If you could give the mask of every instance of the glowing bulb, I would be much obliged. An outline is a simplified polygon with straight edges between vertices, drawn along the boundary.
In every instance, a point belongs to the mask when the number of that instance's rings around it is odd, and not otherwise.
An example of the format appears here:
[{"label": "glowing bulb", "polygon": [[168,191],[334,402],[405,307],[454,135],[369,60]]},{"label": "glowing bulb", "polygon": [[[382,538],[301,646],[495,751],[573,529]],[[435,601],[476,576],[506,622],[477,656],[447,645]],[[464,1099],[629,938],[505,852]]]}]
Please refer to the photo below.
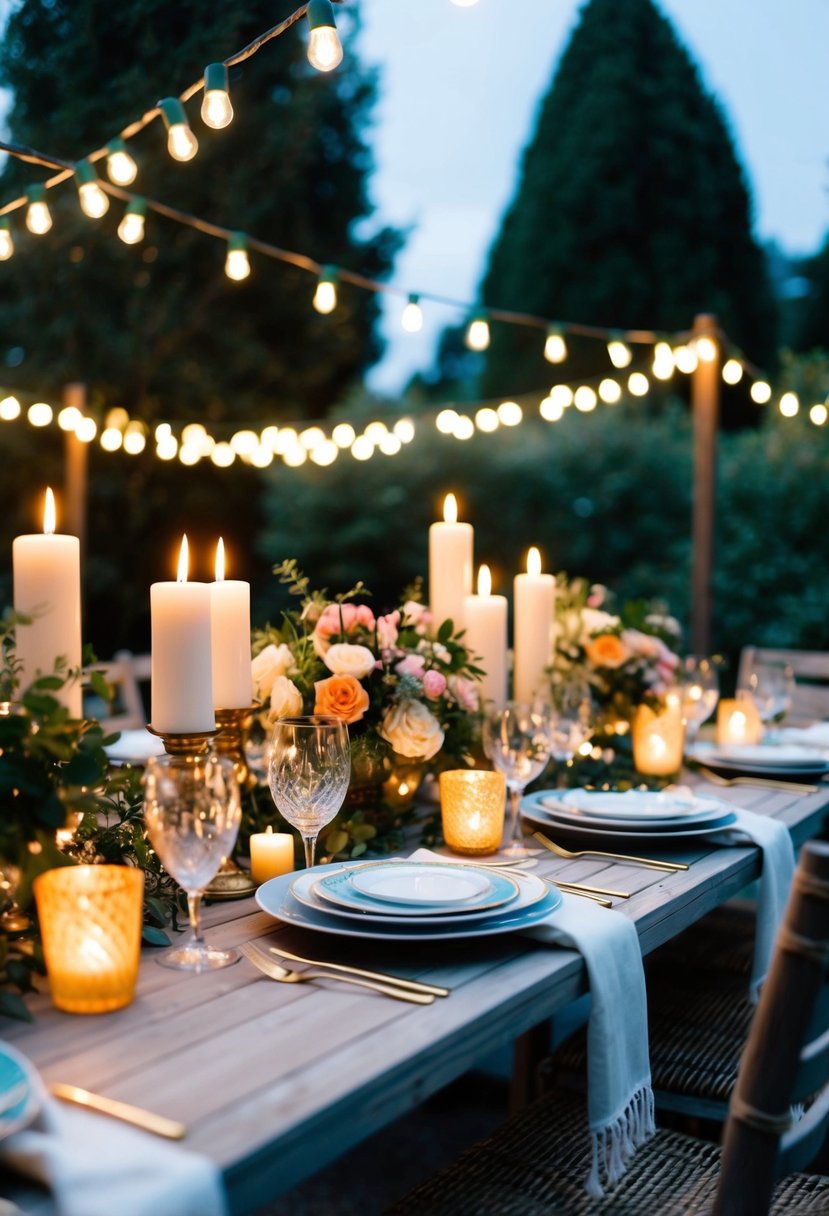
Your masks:
[{"label": "glowing bulb", "polygon": [[320,466],[328,466],[334,462],[339,454],[339,448],[332,440],[326,439],[312,450],[309,456],[313,462]]},{"label": "glowing bulb", "polygon": [[443,510],[443,520],[447,523],[456,523],[458,518],[458,509],[456,496],[452,493],[448,493],[444,499]]},{"label": "glowing bulb", "polygon": [[182,429],[181,438],[183,443],[192,444],[196,444],[202,446],[207,437],[206,429],[203,424],[197,422],[188,424]]},{"label": "glowing bulb", "polygon": [[563,411],[573,404],[574,394],[571,388],[566,385],[560,384],[554,386],[551,390],[549,395],[551,400],[561,407]]},{"label": "glowing bulb", "polygon": [[260,446],[258,435],[253,431],[248,429],[244,429],[236,432],[231,438],[230,444],[236,455],[244,459],[250,457],[255,450]]},{"label": "glowing bulb", "polygon": [[9,226],[9,220],[5,217],[0,217],[0,261],[8,260],[14,254],[14,246]]},{"label": "glowing bulb", "polygon": [[[469,417],[465,415],[459,415],[456,422],[453,434],[457,440],[465,441],[471,439],[474,434],[475,428],[473,420]],[[382,441],[380,444],[382,451]]]},{"label": "glowing bulb", "polygon": [[181,162],[187,162],[195,156],[198,150],[198,142],[188,123],[183,104],[176,98],[167,98],[158,103],[168,132],[168,151],[173,158]]},{"label": "glowing bulb", "polygon": [[580,385],[576,390],[574,394],[573,403],[578,410],[582,412],[590,412],[595,409],[598,401],[597,393],[590,386],[584,385]]},{"label": "glowing bulb", "polygon": [[166,434],[157,438],[156,455],[159,459],[166,461],[174,459],[178,452],[178,442],[174,435],[170,434]]},{"label": "glowing bulb", "polygon": [[330,314],[337,306],[336,271],[333,267],[324,267],[321,271],[313,299],[313,308],[322,315]]},{"label": "glowing bulb", "polygon": [[235,461],[236,455],[229,443],[223,441],[216,444],[211,453],[210,460],[218,467],[222,468],[229,467]]},{"label": "glowing bulb", "polygon": [[48,205],[46,202],[45,189],[42,185],[36,185],[29,188],[28,195],[29,203],[26,215],[26,226],[32,234],[43,235],[52,228],[52,220]]},{"label": "glowing bulb", "polygon": [[402,447],[402,443],[399,437],[392,433],[388,433],[378,442],[378,447],[381,453],[387,456],[392,456],[398,454]]},{"label": "glowing bulb", "polygon": [[75,433],[76,437],[80,442],[89,443],[94,439],[97,433],[97,425],[94,419],[90,417],[81,417],[78,421],[75,427]]},{"label": "glowing bulb", "polygon": [[400,440],[402,444],[407,444],[413,440],[415,436],[415,426],[411,419],[404,417],[395,422],[393,428],[393,432]]},{"label": "glowing bulb", "polygon": [[458,412],[451,408],[447,408],[440,411],[437,416],[435,422],[436,427],[441,434],[453,434],[454,432],[456,423],[459,417]]},{"label": "glowing bulb", "polygon": [[466,332],[465,341],[468,348],[477,352],[481,352],[487,349],[490,343],[490,333],[489,324],[486,316],[482,314],[471,319]]},{"label": "glowing bulb", "polygon": [[696,340],[696,351],[698,359],[703,362],[712,362],[716,359],[718,350],[716,342],[710,337],[706,336],[702,336]]},{"label": "glowing bulb", "polygon": [[348,423],[340,423],[335,425],[332,431],[332,439],[337,446],[341,448],[347,448],[351,446],[356,436],[356,433],[353,426]]},{"label": "glowing bulb", "polygon": [[134,159],[127,150],[125,142],[119,138],[111,141],[107,146],[107,174],[113,183],[122,186],[127,186],[134,182],[138,171],[137,165]]},{"label": "glowing bulb", "polygon": [[86,159],[77,164],[74,175],[77,183],[81,209],[89,218],[99,219],[109,210],[109,200],[99,184],[93,165]]},{"label": "glowing bulb", "polygon": [[771,387],[766,381],[758,380],[753,383],[750,390],[751,399],[757,404],[765,404],[770,400],[772,393]]},{"label": "glowing bulb", "polygon": [[250,275],[251,269],[246,246],[246,239],[243,233],[233,233],[228,239],[225,272],[228,278],[235,281],[242,281]]},{"label": "glowing bulb", "polygon": [[[310,452],[317,448],[326,441],[326,436],[324,431],[318,426],[310,426],[299,433],[299,441],[306,450]],[[383,430],[385,434],[385,428]]]},{"label": "glowing bulb", "polygon": [[560,420],[563,415],[563,408],[559,402],[555,400],[551,395],[542,400],[539,406],[539,413],[544,420],[550,422],[555,422]]},{"label": "glowing bulb", "polygon": [[475,413],[475,424],[483,433],[492,433],[498,429],[500,422],[497,411],[490,407],[482,407]]},{"label": "glowing bulb", "polygon": [[128,424],[123,436],[123,449],[130,455],[138,455],[145,449],[146,443],[146,439],[143,426],[140,422],[136,420]]},{"label": "glowing bulb", "polygon": [[[283,463],[289,467],[298,467],[305,463],[307,459],[307,454],[305,450],[301,445],[298,444],[288,448],[282,455]],[[372,454],[373,446],[369,443],[369,447],[368,456]],[[359,438],[355,441],[355,445],[360,442]]]},{"label": "glowing bulb", "polygon": [[358,460],[363,461],[370,459],[373,454],[374,446],[372,442],[363,435],[356,437],[350,449],[352,457]]},{"label": "glowing bulb", "polygon": [[722,369],[722,377],[725,382],[730,385],[735,385],[742,379],[743,373],[743,367],[739,360],[732,358],[727,360]]},{"label": "glowing bulb", "polygon": [[698,364],[698,360],[696,351],[693,346],[684,345],[680,345],[673,349],[673,356],[676,368],[684,374],[690,374],[694,372]]},{"label": "glowing bulb", "polygon": [[155,427],[154,434],[156,441],[164,441],[168,439],[172,436],[172,426],[168,423],[160,423]]},{"label": "glowing bulb", "polygon": [[628,366],[632,360],[632,353],[628,345],[620,339],[616,338],[610,340],[607,345],[607,349],[609,357],[615,368],[622,369]]},{"label": "glowing bulb", "polygon": [[204,76],[204,94],[201,109],[201,116],[206,125],[214,129],[221,129],[229,125],[233,118],[233,110],[228,91],[228,71],[223,63],[212,63],[206,68]]},{"label": "glowing bulb", "polygon": [[0,420],[5,421],[12,421],[18,418],[21,413],[21,407],[19,401],[12,395],[0,400]]},{"label": "glowing bulb", "polygon": [[598,389],[598,394],[601,400],[608,404],[615,404],[619,402],[622,394],[621,387],[618,382],[611,378],[604,378],[600,383]]},{"label": "glowing bulb", "polygon": [[527,574],[534,577],[538,577],[541,573],[542,565],[540,552],[537,547],[533,546],[528,550],[527,561]]},{"label": "glowing bulb", "polygon": [[479,597],[488,597],[491,595],[492,583],[491,573],[488,565],[482,564],[479,569],[477,583],[477,593]]},{"label": "glowing bulb", "polygon": [[555,327],[551,327],[547,333],[544,349],[544,356],[547,361],[553,363],[559,363],[564,361],[567,357],[568,352],[566,342],[563,334],[559,328]]},{"label": "glowing bulb", "polygon": [[797,394],[793,392],[786,392],[781,397],[779,404],[779,410],[782,416],[787,417],[795,417],[799,411],[799,400]]},{"label": "glowing bulb", "polygon": [[670,346],[667,342],[656,342],[652,366],[652,373],[657,379],[664,380],[670,379],[675,369],[675,363],[673,353]]},{"label": "glowing bulb", "polygon": [[102,433],[100,439],[100,445],[105,451],[112,452],[116,451],[122,446],[123,440],[123,435],[119,428],[110,426],[105,428]]},{"label": "glowing bulb", "polygon": [[417,333],[422,329],[423,323],[423,313],[419,303],[419,299],[417,295],[410,295],[401,315],[401,325],[405,332],[412,333]]},{"label": "glowing bulb", "polygon": [[500,403],[496,411],[499,422],[504,426],[511,427],[519,425],[523,418],[523,411],[518,403],[510,401]]},{"label": "glowing bulb", "polygon": [[812,423],[817,426],[821,426],[825,424],[829,415],[829,410],[825,404],[821,403],[816,403],[811,406],[809,412],[809,417]]},{"label": "glowing bulb", "polygon": [[647,378],[643,373],[635,372],[630,375],[628,379],[628,389],[631,394],[635,396],[641,397],[646,395],[649,389],[649,383]]},{"label": "glowing bulb", "polygon": [[79,409],[74,406],[68,406],[61,409],[58,414],[58,424],[61,429],[67,432],[74,431],[82,416]]},{"label": "glowing bulb", "polygon": [[145,230],[145,222],[146,202],[140,198],[133,198],[128,204],[124,215],[117,229],[119,238],[128,245],[139,243],[144,238]]},{"label": "glowing bulb", "polygon": [[333,7],[330,0],[308,0],[307,17],[310,33],[307,55],[309,63],[318,70],[325,72],[333,70],[341,63],[343,56],[343,49],[336,28]]},{"label": "glowing bulb", "polygon": [[52,407],[47,403],[40,402],[32,404],[27,411],[27,419],[32,426],[39,427],[44,427],[52,423],[53,413]]}]

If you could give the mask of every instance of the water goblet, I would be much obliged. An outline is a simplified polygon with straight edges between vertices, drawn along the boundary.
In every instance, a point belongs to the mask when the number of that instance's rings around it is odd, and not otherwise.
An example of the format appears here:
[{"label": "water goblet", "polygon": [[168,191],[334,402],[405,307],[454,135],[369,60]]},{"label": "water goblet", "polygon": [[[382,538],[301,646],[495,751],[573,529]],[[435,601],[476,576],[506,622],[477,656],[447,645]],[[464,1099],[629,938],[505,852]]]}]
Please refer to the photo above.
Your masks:
[{"label": "water goblet", "polygon": [[550,724],[551,756],[557,766],[557,788],[564,788],[567,783],[566,770],[580,747],[591,735],[594,729],[592,695],[587,682],[575,681],[555,686],[551,691]]},{"label": "water goblet", "polygon": [[677,674],[682,698],[682,711],[686,726],[686,748],[690,749],[695,742],[700,727],[712,714],[718,702],[720,693],[718,672],[714,660],[710,657],[699,655],[686,655]]},{"label": "water goblet", "polygon": [[190,929],[187,939],[158,957],[160,964],[176,969],[199,972],[226,967],[238,961],[239,951],[207,946],[201,929],[200,910],[203,892],[233,849],[241,818],[241,804],[238,783],[231,758],[211,753],[207,755],[155,756],[148,759],[144,774],[144,821],[150,840],[164,867],[186,892]]},{"label": "water goblet", "polygon": [[745,680],[738,689],[738,694],[743,691],[753,700],[764,724],[781,722],[792,706],[795,687],[793,668],[784,662],[774,661],[757,661],[752,666]]},{"label": "water goblet", "polygon": [[494,768],[504,774],[511,805],[511,842],[505,851],[509,857],[526,857],[532,851],[522,845],[519,809],[521,796],[528,783],[541,774],[549,759],[551,746],[550,726],[551,720],[549,707],[539,702],[531,703],[508,702],[504,709],[487,715],[483,723],[483,744],[485,753],[491,761]]},{"label": "water goblet", "polygon": [[346,723],[335,717],[311,715],[302,717],[282,718],[274,727],[268,770],[269,786],[274,803],[285,820],[300,831],[304,845],[306,865],[310,869],[314,864],[316,843],[319,831],[333,819],[343,803],[348,787],[351,767],[349,735]]}]

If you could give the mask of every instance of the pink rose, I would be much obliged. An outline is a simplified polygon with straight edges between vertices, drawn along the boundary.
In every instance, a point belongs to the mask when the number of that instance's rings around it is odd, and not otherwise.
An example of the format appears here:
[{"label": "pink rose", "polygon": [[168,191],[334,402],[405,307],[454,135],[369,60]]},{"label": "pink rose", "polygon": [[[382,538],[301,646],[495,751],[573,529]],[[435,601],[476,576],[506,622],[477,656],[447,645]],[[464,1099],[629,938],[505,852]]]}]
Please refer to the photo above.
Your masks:
[{"label": "pink rose", "polygon": [[460,706],[469,712],[476,712],[479,707],[479,695],[477,685],[471,680],[462,676],[454,675],[449,677],[448,685],[449,690]]},{"label": "pink rose", "polygon": [[314,647],[318,654],[323,655],[327,649],[332,637],[352,635],[361,627],[370,632],[375,628],[375,616],[367,605],[344,604],[327,604],[315,626],[313,637]]},{"label": "pink rose", "polygon": [[378,642],[381,649],[390,649],[394,647],[398,637],[398,629],[400,621],[400,613],[398,609],[394,612],[378,617],[376,623]]},{"label": "pink rose", "polygon": [[431,699],[437,699],[442,696],[447,686],[447,681],[443,674],[433,669],[426,671],[423,677],[423,687],[425,695]]},{"label": "pink rose", "polygon": [[403,608],[403,614],[406,624],[414,628],[418,634],[425,635],[432,621],[432,614],[428,607],[416,601],[405,601]]},{"label": "pink rose", "polygon": [[425,661],[423,657],[419,655],[409,654],[396,665],[395,670],[400,676],[407,675],[419,679],[423,679],[424,673]]}]

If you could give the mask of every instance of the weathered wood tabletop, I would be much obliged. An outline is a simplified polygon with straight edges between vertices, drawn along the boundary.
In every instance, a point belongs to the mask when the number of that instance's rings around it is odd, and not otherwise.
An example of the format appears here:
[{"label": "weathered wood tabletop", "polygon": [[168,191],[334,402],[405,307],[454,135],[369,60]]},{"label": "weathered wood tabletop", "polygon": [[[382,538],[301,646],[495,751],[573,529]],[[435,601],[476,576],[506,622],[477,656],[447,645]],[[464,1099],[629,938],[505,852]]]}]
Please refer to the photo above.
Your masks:
[{"label": "weathered wood tabletop", "polygon": [[[45,992],[31,1002],[37,1021],[31,1027],[4,1020],[0,1034],[24,1052],[50,1081],[70,1082],[181,1120],[189,1129],[184,1145],[213,1159],[223,1172],[233,1213],[246,1213],[298,1182],[584,992],[584,968],[579,954],[509,935],[454,942],[394,943],[335,938],[283,926],[247,900],[208,907],[204,918],[210,940],[225,945],[277,942],[298,954],[391,971],[449,986],[452,996],[421,1008],[332,982],[285,986],[265,979],[248,962],[196,977],[157,966],[153,953],[145,950],[135,1003],[118,1013],[94,1017],[70,1016],[53,1009]],[[589,859],[566,861],[544,853],[536,873],[631,891],[631,899],[613,904],[635,922],[645,954],[745,887],[759,872],[759,850],[693,841],[693,846],[666,852],[660,843],[660,856],[691,862],[687,872],[669,873]],[[699,789],[787,824],[797,845],[819,831],[829,807],[829,784],[812,794],[736,786],[719,790],[699,782]]]}]

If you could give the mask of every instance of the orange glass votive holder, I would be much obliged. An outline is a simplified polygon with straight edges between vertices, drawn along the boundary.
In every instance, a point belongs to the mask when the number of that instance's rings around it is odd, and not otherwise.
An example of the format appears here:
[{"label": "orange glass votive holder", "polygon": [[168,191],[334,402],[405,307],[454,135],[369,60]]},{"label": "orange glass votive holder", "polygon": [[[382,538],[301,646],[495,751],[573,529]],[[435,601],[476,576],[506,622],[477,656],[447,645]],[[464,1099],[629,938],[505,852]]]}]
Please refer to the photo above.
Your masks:
[{"label": "orange glass votive holder", "polygon": [[67,1012],[89,1014],[116,1010],[130,1003],[136,987],[141,942],[144,871],[133,867],[106,865],[63,866],[40,874],[33,884],[52,999],[56,1007]]},{"label": "orange glass votive holder", "polygon": [[633,762],[637,772],[648,776],[675,776],[680,770],[683,762],[685,731],[680,698],[678,694],[669,693],[661,704],[655,707],[644,704],[638,706],[633,719],[632,732]]},{"label": "orange glass votive holder", "polygon": [[450,770],[441,773],[439,778],[441,813],[444,839],[447,846],[455,852],[470,855],[483,855],[495,852],[500,846],[504,828],[506,785],[503,773],[485,770]]},{"label": "orange glass votive holder", "polygon": [[738,694],[736,698],[719,700],[717,716],[717,745],[722,746],[732,744],[755,744],[761,741],[763,734],[763,724],[758,710],[751,697]]}]

